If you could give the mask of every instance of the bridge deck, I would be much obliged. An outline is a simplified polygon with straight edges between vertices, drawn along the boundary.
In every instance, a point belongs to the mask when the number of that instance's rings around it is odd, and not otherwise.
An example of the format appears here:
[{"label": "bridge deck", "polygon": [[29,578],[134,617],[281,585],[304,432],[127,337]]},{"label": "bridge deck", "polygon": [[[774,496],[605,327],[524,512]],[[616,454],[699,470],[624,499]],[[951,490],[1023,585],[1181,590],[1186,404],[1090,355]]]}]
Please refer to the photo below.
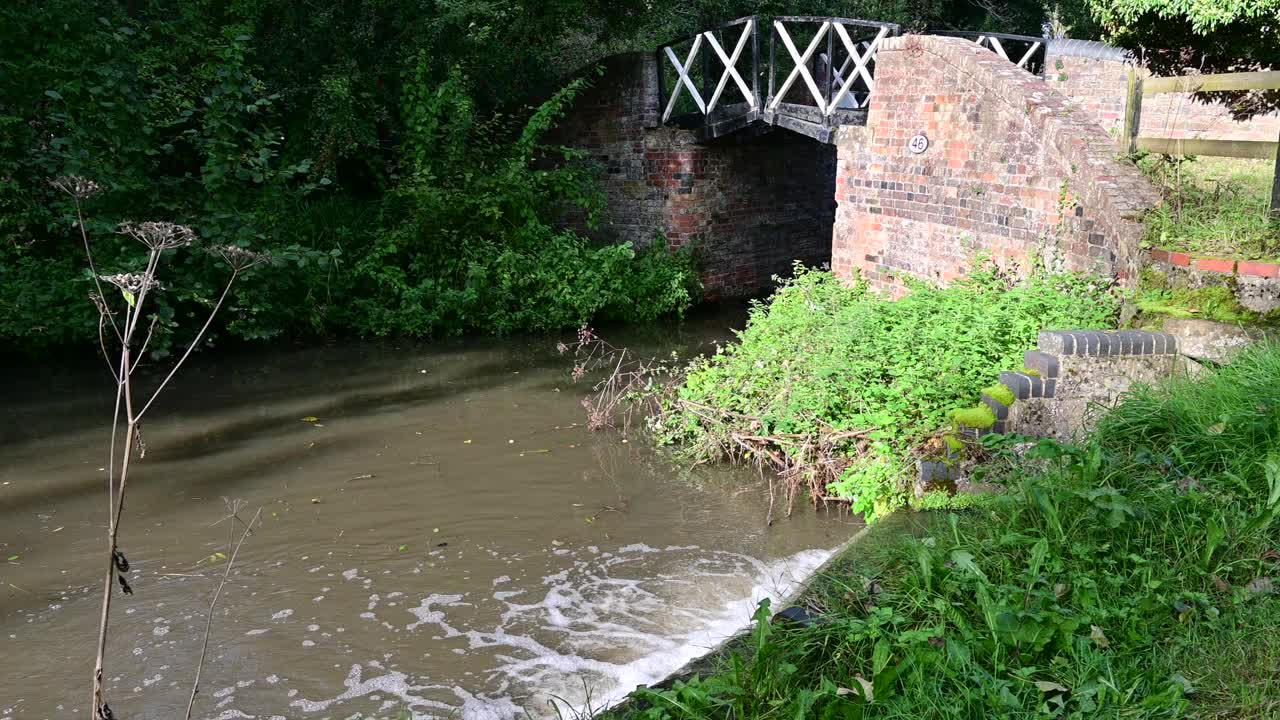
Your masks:
[{"label": "bridge deck", "polygon": [[[866,124],[868,106],[873,95],[876,54],[882,40],[901,32],[897,24],[837,17],[779,16],[767,24],[768,48],[762,51],[760,17],[749,15],[658,49],[660,110],[663,123],[697,130],[700,139],[708,140],[754,128],[781,127],[830,144],[840,126]],[[1027,71],[1042,74],[1048,39],[996,33],[946,33],[968,37]]]}]

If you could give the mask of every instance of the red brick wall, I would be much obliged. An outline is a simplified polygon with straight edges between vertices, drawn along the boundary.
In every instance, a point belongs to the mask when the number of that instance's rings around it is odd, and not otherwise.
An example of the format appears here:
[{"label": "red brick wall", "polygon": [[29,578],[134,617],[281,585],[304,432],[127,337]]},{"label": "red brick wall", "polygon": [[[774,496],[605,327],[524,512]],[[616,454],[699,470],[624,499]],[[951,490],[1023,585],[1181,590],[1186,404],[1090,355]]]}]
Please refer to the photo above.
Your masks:
[{"label": "red brick wall", "polygon": [[[876,84],[866,128],[844,127],[838,139],[837,210],[833,241],[833,267],[847,278],[856,270],[880,288],[898,289],[902,274],[948,283],[968,271],[977,255],[986,254],[1003,265],[1024,270],[1036,259],[1053,268],[1113,273],[1124,279],[1136,278],[1141,230],[1136,217],[1158,200],[1155,192],[1135,168],[1115,160],[1115,142],[1088,114],[1070,111],[1069,100],[1035,77],[969,41],[957,38],[909,35],[888,40],[877,57]],[[911,154],[907,141],[919,132],[931,140],[925,153]]]},{"label": "red brick wall", "polygon": [[[1280,114],[1273,113],[1242,122],[1233,120],[1227,108],[1221,105],[1195,102],[1190,94],[1172,93],[1146,96],[1143,101],[1140,134],[1150,137],[1193,138],[1273,141],[1280,139]],[[1123,128],[1127,91],[1128,63],[1112,59],[1097,59],[1056,54],[1051,49],[1047,58],[1046,79],[1051,87],[1074,100],[1114,137],[1118,138]]]},{"label": "red brick wall", "polygon": [[1057,55],[1050,50],[1046,56],[1046,80],[1051,87],[1072,100],[1092,117],[1114,138],[1118,138],[1123,128],[1128,84],[1128,64],[1121,61]]},{"label": "red brick wall", "polygon": [[[770,287],[773,274],[785,274],[796,259],[812,264],[829,261],[834,202],[835,148],[784,130],[754,128],[709,142],[700,142],[694,131],[659,126],[655,62],[652,54],[627,54],[608,59],[604,76],[579,98],[554,135],[556,141],[584,149],[605,168],[606,218],[601,228],[591,233],[600,239],[648,245],[661,230],[672,247],[694,246],[702,264],[704,289],[710,298],[752,295]],[[570,219],[586,233],[580,218]]]}]

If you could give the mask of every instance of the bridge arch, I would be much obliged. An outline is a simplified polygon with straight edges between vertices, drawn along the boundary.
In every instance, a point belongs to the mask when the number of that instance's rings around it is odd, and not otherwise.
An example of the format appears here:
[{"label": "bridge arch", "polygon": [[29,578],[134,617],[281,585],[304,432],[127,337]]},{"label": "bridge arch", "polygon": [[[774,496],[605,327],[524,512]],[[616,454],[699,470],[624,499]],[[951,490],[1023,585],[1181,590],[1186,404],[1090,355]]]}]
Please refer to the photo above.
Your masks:
[{"label": "bridge arch", "polygon": [[[1158,196],[1132,164],[1118,160],[1117,143],[1101,126],[1108,121],[1112,102],[1096,103],[1096,83],[1065,83],[1064,56],[1085,55],[1128,73],[1125,55],[1095,43],[976,33],[960,37],[899,35],[895,25],[837,18],[784,17],[765,25],[748,17],[650,52],[618,55],[605,61],[605,74],[578,102],[560,129],[562,142],[584,148],[605,167],[609,213],[600,235],[641,245],[654,241],[657,230],[671,247],[696,247],[708,297],[746,296],[764,291],[797,260],[813,265],[828,262],[845,278],[857,273],[894,292],[907,275],[949,283],[982,254],[1023,271],[1034,263],[1111,274],[1125,281],[1136,278],[1141,213],[1158,202]],[[772,33],[765,50],[761,42],[764,29]],[[1079,88],[1075,98],[1058,91]]]}]

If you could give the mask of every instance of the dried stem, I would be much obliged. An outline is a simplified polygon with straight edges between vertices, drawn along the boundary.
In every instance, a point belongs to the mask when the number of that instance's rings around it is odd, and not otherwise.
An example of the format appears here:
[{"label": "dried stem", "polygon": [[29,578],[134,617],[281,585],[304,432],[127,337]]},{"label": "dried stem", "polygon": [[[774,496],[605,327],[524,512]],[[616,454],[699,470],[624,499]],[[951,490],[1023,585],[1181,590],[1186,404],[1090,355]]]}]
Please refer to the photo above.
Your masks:
[{"label": "dried stem", "polygon": [[[224,248],[217,250],[232,267],[231,275],[204,324],[171,370],[139,411],[135,411],[131,378],[155,334],[158,317],[152,314],[141,348],[134,352],[135,336],[146,312],[146,301],[151,291],[160,287],[156,278],[164,252],[191,244],[196,238],[190,228],[170,223],[123,223],[122,232],[142,242],[149,248],[145,271],[101,276],[94,261],[91,246],[84,224],[81,201],[99,190],[97,184],[82,178],[67,177],[55,180],[52,184],[73,198],[87,260],[94,279],[96,291],[92,298],[99,311],[99,343],[116,385],[109,446],[108,483],[107,571],[104,578],[102,607],[92,685],[91,716],[95,720],[111,720],[114,716],[104,698],[104,669],[113,591],[117,578],[125,594],[132,593],[124,575],[129,569],[127,560],[119,548],[119,535],[133,454],[145,452],[140,443],[139,423],[144,415],[205,336],[240,273],[255,264],[266,261],[267,257],[239,248]],[[121,321],[117,322],[104,288],[104,281],[117,287],[126,303]],[[111,326],[119,345],[119,361],[113,364],[107,351],[105,328]],[[236,544],[210,608],[210,627],[214,607],[230,572],[235,554],[245,539]],[[207,626],[192,696],[194,700],[207,649],[210,628]],[[123,447],[117,474],[117,451],[122,420],[124,425]]]},{"label": "dried stem", "polygon": [[[84,224],[81,201],[79,197],[73,196],[78,221],[77,226],[80,232],[84,247],[89,268],[93,278],[98,296],[106,299],[94,261],[90,243]],[[111,324],[118,340],[122,338],[121,332],[108,312],[107,319]]]},{"label": "dried stem", "polygon": [[[199,658],[189,701],[185,715],[185,720],[190,720],[198,690],[203,667],[206,658],[208,645],[215,609],[220,596],[229,576],[239,550],[259,519],[262,511],[260,507],[251,520],[246,526],[243,533],[230,552],[222,577],[211,600]],[[239,519],[232,508],[231,518]]]}]

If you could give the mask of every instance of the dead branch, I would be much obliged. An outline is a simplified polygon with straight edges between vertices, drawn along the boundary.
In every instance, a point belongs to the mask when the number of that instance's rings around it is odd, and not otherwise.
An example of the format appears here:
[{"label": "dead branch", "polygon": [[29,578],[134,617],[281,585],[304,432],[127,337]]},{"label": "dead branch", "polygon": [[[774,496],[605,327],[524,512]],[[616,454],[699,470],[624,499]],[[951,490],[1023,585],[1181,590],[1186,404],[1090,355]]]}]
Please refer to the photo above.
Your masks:
[{"label": "dead branch", "polygon": [[[194,704],[198,691],[203,667],[207,654],[208,645],[215,609],[220,596],[229,576],[239,550],[260,518],[262,508],[259,508],[249,523],[246,524],[244,530],[239,539],[232,547],[220,581],[210,602],[206,626],[203,637],[201,649],[189,701],[185,715],[185,720],[191,719]],[[238,520],[237,510],[239,506],[231,506],[229,517]]]}]

